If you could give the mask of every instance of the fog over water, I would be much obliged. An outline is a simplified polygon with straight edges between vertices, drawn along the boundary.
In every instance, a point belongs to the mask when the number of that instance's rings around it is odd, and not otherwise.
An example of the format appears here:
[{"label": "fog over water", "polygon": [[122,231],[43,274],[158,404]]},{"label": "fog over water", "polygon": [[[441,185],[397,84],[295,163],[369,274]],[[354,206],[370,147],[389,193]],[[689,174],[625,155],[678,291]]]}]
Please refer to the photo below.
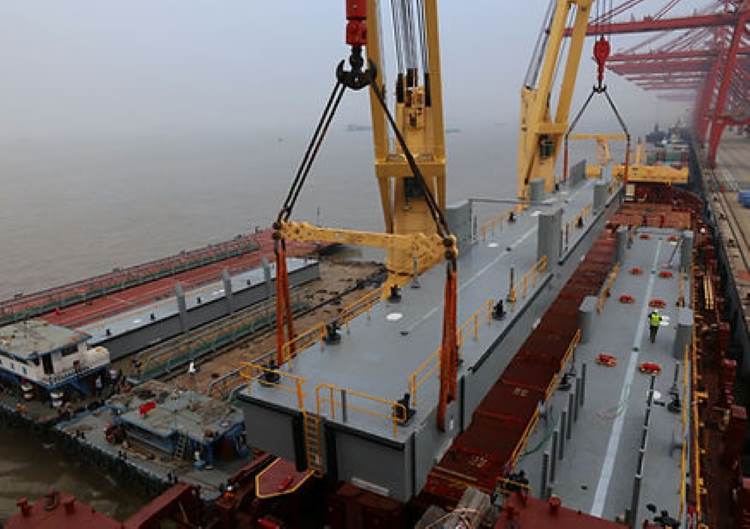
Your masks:
[{"label": "fog over water", "polygon": [[[0,298],[48,287],[226,239],[257,226],[267,226],[277,212],[332,83],[335,64],[348,53],[343,44],[343,2],[232,0],[218,3],[201,0],[137,0],[126,2],[35,0],[12,0],[1,3],[0,62],[4,73],[0,91]],[[470,197],[514,197],[519,91],[546,2],[536,0],[517,13],[515,3],[484,0],[468,11],[466,2],[447,0],[440,3],[447,126],[461,131],[448,136],[448,200]],[[365,92],[347,95],[294,216],[331,225],[368,229],[382,228],[369,132],[346,132],[347,124],[369,124],[369,103]],[[105,477],[20,432],[0,431],[0,520],[14,511],[19,496],[39,497],[51,485],[70,490],[99,509],[124,518],[143,500]],[[657,120],[666,126],[683,113],[683,108],[661,102],[614,77],[610,89],[634,135],[643,135]],[[618,129],[599,101],[579,127],[580,132],[614,132]],[[584,59],[575,108],[582,102],[593,79],[594,64]]]}]

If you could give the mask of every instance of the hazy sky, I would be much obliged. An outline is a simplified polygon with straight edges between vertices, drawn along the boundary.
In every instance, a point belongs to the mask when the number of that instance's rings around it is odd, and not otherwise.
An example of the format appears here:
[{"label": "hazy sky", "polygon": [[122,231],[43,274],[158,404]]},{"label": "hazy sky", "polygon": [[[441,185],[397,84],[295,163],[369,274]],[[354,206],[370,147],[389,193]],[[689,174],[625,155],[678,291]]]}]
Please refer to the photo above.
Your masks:
[{"label": "hazy sky", "polygon": [[[115,135],[166,135],[227,130],[251,134],[311,127],[330,88],[336,62],[345,57],[343,0],[5,0],[0,5],[3,30],[0,34],[0,63],[3,72],[0,87],[0,140],[53,137],[92,138]],[[546,5],[547,0],[441,0],[440,7],[447,121],[452,126],[470,126],[476,123],[516,122],[519,90]],[[612,94],[632,120],[670,119],[677,111],[623,82],[611,79]],[[356,97],[347,98],[342,119],[365,121],[369,107]],[[588,42],[577,96],[584,97],[594,77]]]}]

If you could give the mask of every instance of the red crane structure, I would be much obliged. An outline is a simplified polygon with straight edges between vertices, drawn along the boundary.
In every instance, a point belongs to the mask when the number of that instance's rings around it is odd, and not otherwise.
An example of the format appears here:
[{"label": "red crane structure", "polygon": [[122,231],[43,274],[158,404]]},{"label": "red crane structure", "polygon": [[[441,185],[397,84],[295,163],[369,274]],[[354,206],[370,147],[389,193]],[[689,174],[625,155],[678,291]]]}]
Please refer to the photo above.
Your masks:
[{"label": "red crane structure", "polygon": [[[608,59],[607,68],[645,90],[662,92],[659,97],[667,101],[694,102],[693,125],[696,140],[706,148],[706,163],[715,167],[718,148],[726,126],[750,127],[750,0],[715,0],[688,15],[670,16],[683,0],[664,0],[661,6],[653,15],[636,18],[631,12],[646,0],[627,0],[616,6],[603,0],[588,29],[588,35],[654,33],[636,45],[613,54]],[[630,12],[629,20],[621,19]]]}]

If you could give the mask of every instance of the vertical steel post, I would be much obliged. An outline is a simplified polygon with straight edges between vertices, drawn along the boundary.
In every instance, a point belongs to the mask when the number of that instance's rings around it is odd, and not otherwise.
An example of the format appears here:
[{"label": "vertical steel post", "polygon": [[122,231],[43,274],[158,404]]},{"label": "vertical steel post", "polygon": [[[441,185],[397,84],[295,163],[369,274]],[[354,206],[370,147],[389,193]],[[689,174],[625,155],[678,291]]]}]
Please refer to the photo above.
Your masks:
[{"label": "vertical steel post", "polygon": [[[568,407],[570,411],[572,418],[572,422],[577,422],[578,418],[578,414],[577,395],[573,390],[569,394],[569,398]],[[576,377],[576,383],[578,380]]]},{"label": "vertical steel post", "polygon": [[551,449],[552,457],[550,468],[549,482],[554,483],[556,479],[556,471],[558,455],[559,434],[559,430],[555,429],[553,432],[552,443]]},{"label": "vertical steel post", "polygon": [[585,403],[586,380],[587,374],[587,364],[583,362],[582,366],[580,396],[580,406],[582,407]]},{"label": "vertical steel post", "polygon": [[559,457],[561,460],[564,458],[565,448],[565,442],[567,435],[567,410],[563,410],[561,414],[560,426],[559,447]]},{"label": "vertical steel post", "polygon": [[629,524],[632,529],[637,529],[638,511],[642,478],[642,476],[639,472],[635,477],[633,487],[630,511],[630,517]]},{"label": "vertical steel post", "polygon": [[540,494],[541,499],[545,500],[547,499],[548,481],[548,475],[550,463],[550,455],[549,451],[545,451],[543,455],[541,471]]},{"label": "vertical steel post", "polygon": [[573,411],[570,407],[570,403],[572,403],[572,399],[573,397],[572,393],[569,393],[569,403],[568,407],[565,411],[567,420],[566,431],[566,439],[571,441],[572,435],[572,431]]},{"label": "vertical steel post", "polygon": [[228,269],[225,268],[222,272],[222,278],[225,298],[227,302],[228,313],[230,314],[234,313],[234,303],[231,279]]},{"label": "vertical steel post", "polygon": [[346,423],[348,419],[347,408],[347,398],[346,390],[342,388],[340,391],[341,397],[342,415],[342,419],[344,423]]}]

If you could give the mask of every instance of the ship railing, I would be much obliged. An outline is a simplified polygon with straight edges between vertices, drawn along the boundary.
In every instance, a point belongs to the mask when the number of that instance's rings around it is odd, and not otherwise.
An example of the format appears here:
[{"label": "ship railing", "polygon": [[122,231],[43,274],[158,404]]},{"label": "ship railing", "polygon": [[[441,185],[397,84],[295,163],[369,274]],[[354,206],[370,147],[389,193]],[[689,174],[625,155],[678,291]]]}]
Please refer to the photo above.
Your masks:
[{"label": "ship railing", "polygon": [[699,412],[699,402],[706,396],[698,391],[698,374],[697,372],[698,360],[695,328],[693,328],[691,348],[691,367],[692,382],[691,399],[691,444],[690,449],[692,457],[691,467],[692,485],[691,489],[694,495],[695,513],[696,520],[703,520],[703,498],[707,493],[701,467],[701,456],[702,452],[701,443],[701,432]]},{"label": "ship railing", "polygon": [[561,360],[560,369],[557,374],[553,377],[545,391],[545,402],[549,399],[554,392],[557,386],[559,376],[565,371],[567,366],[574,354],[581,340],[581,330],[578,329],[571,340]]},{"label": "ship railing", "polygon": [[[688,410],[689,406],[683,404],[681,414],[681,453],[680,466],[681,470],[680,497],[678,520],[682,520],[686,511],[687,495],[687,483],[689,444],[688,427]],[[682,398],[685,399],[688,394],[688,373],[691,369],[689,362],[690,345],[686,345],[684,349],[683,360],[682,383]]]},{"label": "ship railing", "polygon": [[359,298],[352,303],[343,308],[338,317],[339,324],[348,328],[348,324],[357,317],[366,313],[369,320],[372,309],[382,298],[382,290],[378,288]]},{"label": "ship railing", "polygon": [[597,305],[597,313],[601,313],[603,309],[607,299],[610,297],[611,291],[618,276],[620,269],[620,263],[616,263],[610,273],[605,283],[602,287],[598,296]]},{"label": "ship railing", "polygon": [[307,329],[293,338],[284,343],[282,347],[282,364],[294,359],[298,353],[320,342],[321,350],[324,346],[324,339],[326,335],[326,327],[324,323],[318,323]]},{"label": "ship railing", "polygon": [[[54,386],[78,378],[85,377],[97,370],[104,368],[109,365],[109,353],[106,353],[88,362],[81,362],[78,366],[67,369],[61,372],[43,376],[41,381],[48,386]],[[103,348],[96,348],[105,351],[107,351]]]},{"label": "ship railing", "polygon": [[487,324],[491,323],[493,307],[495,303],[493,299],[488,299],[478,307],[472,315],[468,317],[466,321],[458,328],[457,339],[459,354],[461,353],[463,347],[465,336],[466,334],[471,333],[471,335],[476,342],[479,338],[479,334],[480,322],[486,320]]},{"label": "ship railing", "polygon": [[[530,420],[509,459],[509,467],[514,468],[517,464],[525,449],[531,436],[535,429],[540,418],[540,410],[538,406]],[[558,381],[558,377],[565,371],[567,364],[572,357],[577,346],[580,342],[581,333],[579,329],[570,342],[561,362],[561,367],[558,373],[552,379],[545,392],[544,401],[545,403],[554,391]]]},{"label": "ship railing", "polygon": [[247,386],[247,391],[252,394],[254,382],[264,387],[271,387],[278,389],[291,395],[297,406],[300,411],[306,411],[305,406],[305,394],[304,390],[307,379],[298,375],[257,363],[246,362],[242,362],[239,373],[241,377],[249,382]]},{"label": "ship railing", "polygon": [[[302,333],[287,341],[282,347],[282,352],[283,362],[286,362],[294,358],[300,352],[318,343],[320,343],[322,349],[325,344],[325,338],[327,333],[326,326],[327,322],[320,322],[307,329]],[[345,327],[349,332],[349,323],[357,317],[366,313],[369,320],[372,308],[382,299],[382,290],[378,288],[362,296],[342,309],[339,314],[334,320],[340,325]]]},{"label": "ship railing", "polygon": [[214,245],[181,254],[177,256],[165,258],[123,269],[116,269],[111,272],[81,281],[27,295],[22,295],[0,302],[0,324],[17,321],[93,299],[137,285],[152,281],[218,261],[257,250],[260,246],[250,237],[242,237],[219,245]]},{"label": "ship railing", "polygon": [[[464,322],[457,330],[457,344],[460,359],[463,355],[463,347],[465,343],[465,338],[469,333],[475,341],[479,341],[479,333],[483,320],[489,325],[492,321],[492,313],[495,302],[493,299],[486,299]],[[439,347],[425,358],[411,373],[408,378],[408,386],[412,404],[416,404],[418,390],[439,370],[441,348]]]},{"label": "ship railing", "polygon": [[351,412],[381,419],[392,429],[392,436],[396,437],[399,427],[408,421],[410,412],[403,403],[375,396],[364,392],[342,387],[334,384],[322,383],[315,388],[316,410],[318,416],[324,416],[334,420],[340,420],[347,424]]},{"label": "ship railing", "polygon": [[512,212],[514,214],[519,214],[529,207],[527,203],[519,203],[512,207],[505,210],[500,213],[493,216],[482,224],[479,230],[479,235],[484,242],[489,237],[494,237],[496,231],[502,231],[503,226],[508,223]]},{"label": "ship railing", "polygon": [[408,385],[412,406],[417,406],[417,397],[419,389],[433,376],[437,373],[440,365],[440,357],[441,347],[439,347],[425,358],[413,372],[409,376],[408,381]]},{"label": "ship railing", "polygon": [[[703,498],[707,493],[701,467],[701,457],[702,453],[701,442],[701,428],[699,410],[699,405],[706,396],[705,392],[698,391],[699,367],[696,326],[692,326],[691,341],[688,345],[690,352],[690,404],[691,410],[690,433],[690,467],[692,502],[694,506],[696,520],[703,520]],[[713,302],[713,289],[710,280],[706,283],[707,273],[704,277],[703,291],[705,296],[704,303],[707,308],[712,308]],[[692,285],[691,308],[695,311],[696,296],[695,267],[693,266],[691,270]],[[706,525],[699,523],[699,529],[707,529]]]},{"label": "ship railing", "polygon": [[[215,321],[204,326],[156,345],[137,356],[144,358],[134,375],[141,381],[168,373],[190,362],[215,352],[239,340],[273,324],[273,302],[268,301]],[[292,312],[298,312],[307,308],[307,304],[301,300],[298,292],[292,304]]]},{"label": "ship railing", "polygon": [[515,303],[520,299],[524,299],[531,289],[535,288],[540,277],[547,271],[548,265],[548,260],[546,256],[543,256],[519,279],[516,286],[514,281],[511,282],[511,293],[509,296],[513,309],[515,309]]}]

